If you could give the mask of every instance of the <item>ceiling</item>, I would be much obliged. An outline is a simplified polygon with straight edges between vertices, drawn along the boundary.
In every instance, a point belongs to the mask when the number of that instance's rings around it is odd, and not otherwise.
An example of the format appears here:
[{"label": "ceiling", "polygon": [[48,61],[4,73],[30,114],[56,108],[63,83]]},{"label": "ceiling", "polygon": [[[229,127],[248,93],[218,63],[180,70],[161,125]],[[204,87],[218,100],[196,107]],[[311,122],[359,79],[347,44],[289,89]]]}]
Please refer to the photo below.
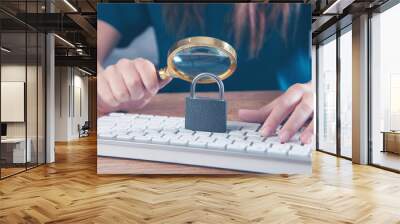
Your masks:
[{"label": "ceiling", "polygon": [[[34,43],[30,43],[32,38],[36,37],[36,33],[53,32],[57,34],[55,41],[56,64],[73,65],[81,67],[94,72],[96,68],[96,6],[99,1],[95,0],[47,0],[47,5],[45,0],[0,0],[0,24],[2,32],[2,45],[12,50],[7,56],[7,60],[12,61],[22,61],[27,56],[28,59],[35,57],[38,49]],[[25,36],[25,31],[30,32],[34,32],[35,35],[29,33]],[[70,64],[72,63],[81,63],[79,64]]]}]

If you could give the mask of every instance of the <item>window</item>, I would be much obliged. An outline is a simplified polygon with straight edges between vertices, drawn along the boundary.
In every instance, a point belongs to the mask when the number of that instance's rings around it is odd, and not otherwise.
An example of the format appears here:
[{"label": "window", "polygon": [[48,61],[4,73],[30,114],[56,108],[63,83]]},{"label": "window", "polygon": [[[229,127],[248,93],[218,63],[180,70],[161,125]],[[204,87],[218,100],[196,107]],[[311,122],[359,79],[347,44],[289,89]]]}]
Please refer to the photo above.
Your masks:
[{"label": "window", "polygon": [[371,122],[370,129],[372,145],[370,157],[373,164],[397,170],[400,170],[400,133],[393,132],[400,130],[400,70],[399,56],[400,48],[400,33],[398,30],[398,23],[400,20],[400,3],[381,13],[373,15],[371,19],[371,77],[370,118]]},{"label": "window", "polygon": [[323,43],[318,47],[318,95],[318,133],[317,135],[318,139],[318,149],[324,151],[332,153],[336,153],[336,75],[336,36],[333,36]]},{"label": "window", "polygon": [[318,131],[317,135],[318,141],[318,149],[327,152],[351,159],[352,155],[352,26],[350,24],[320,44],[318,48],[318,91],[317,95],[318,105]]},{"label": "window", "polygon": [[[0,121],[2,128],[2,140],[0,146],[0,178],[4,178],[37,166],[45,162],[45,83],[45,61],[46,57],[45,46],[46,43],[45,34],[31,27],[7,14],[0,12],[0,45],[1,49],[0,56],[0,86],[1,98],[0,111],[2,115]],[[44,1],[18,2],[18,6],[21,11],[19,16],[23,16],[26,13],[40,13],[45,2]],[[16,5],[15,2],[6,2],[0,1],[0,7],[10,5]]]},{"label": "window", "polygon": [[342,156],[350,158],[352,157],[352,37],[351,26],[349,26],[343,30],[340,39],[340,151]]}]

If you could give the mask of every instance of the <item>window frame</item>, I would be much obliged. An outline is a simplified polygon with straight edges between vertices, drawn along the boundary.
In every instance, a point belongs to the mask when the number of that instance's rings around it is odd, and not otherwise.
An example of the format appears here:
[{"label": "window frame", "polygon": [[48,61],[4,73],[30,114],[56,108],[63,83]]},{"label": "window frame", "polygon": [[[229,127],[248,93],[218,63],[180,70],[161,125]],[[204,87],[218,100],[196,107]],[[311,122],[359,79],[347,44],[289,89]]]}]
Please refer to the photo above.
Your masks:
[{"label": "window frame", "polygon": [[[316,150],[325,153],[342,158],[349,160],[353,158],[342,155],[341,150],[341,123],[340,112],[341,112],[340,108],[341,100],[340,93],[341,71],[340,62],[341,58],[340,51],[340,37],[346,33],[351,32],[352,28],[352,24],[351,22],[340,28],[337,26],[336,32],[330,35],[324,39],[318,41],[316,45],[316,106],[316,115],[317,113],[316,120]],[[328,151],[320,148],[319,137],[319,124],[320,120],[318,115],[320,111],[319,102],[319,96],[320,92],[319,85],[319,79],[320,75],[319,71],[320,61],[319,52],[318,50],[323,42],[325,44],[331,41],[336,41],[336,102],[336,152],[334,153]]]}]

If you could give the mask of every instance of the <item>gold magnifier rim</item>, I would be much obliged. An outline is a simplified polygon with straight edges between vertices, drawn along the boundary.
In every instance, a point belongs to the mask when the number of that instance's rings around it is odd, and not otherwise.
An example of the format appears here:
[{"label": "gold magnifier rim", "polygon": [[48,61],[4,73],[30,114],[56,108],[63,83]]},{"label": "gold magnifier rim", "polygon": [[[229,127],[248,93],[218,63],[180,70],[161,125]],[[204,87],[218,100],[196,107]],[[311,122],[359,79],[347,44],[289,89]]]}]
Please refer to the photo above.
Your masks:
[{"label": "gold magnifier rim", "polygon": [[[183,39],[174,44],[170,49],[168,53],[167,66],[167,72],[169,76],[177,77],[189,82],[193,81],[193,77],[186,75],[185,73],[178,70],[173,62],[173,59],[177,53],[185,49],[196,47],[209,47],[216,48],[222,51],[229,57],[230,61],[230,66],[224,73],[220,74],[216,74],[222,81],[232,75],[235,70],[237,66],[237,57],[235,49],[231,45],[226,42],[219,39],[214,38],[205,36],[197,36],[195,37],[191,37]],[[209,83],[213,83],[216,81],[212,79],[204,79],[197,82],[205,84]]]}]

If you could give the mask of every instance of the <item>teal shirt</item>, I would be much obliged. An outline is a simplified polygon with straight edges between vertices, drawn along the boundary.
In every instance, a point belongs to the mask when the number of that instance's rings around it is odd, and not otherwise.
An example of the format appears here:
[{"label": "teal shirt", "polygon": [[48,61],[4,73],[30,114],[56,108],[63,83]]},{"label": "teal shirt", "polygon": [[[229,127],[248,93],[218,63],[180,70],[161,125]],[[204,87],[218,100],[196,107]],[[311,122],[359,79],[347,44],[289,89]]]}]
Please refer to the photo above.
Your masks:
[{"label": "teal shirt", "polygon": [[[238,67],[234,74],[224,81],[225,90],[285,90],[290,86],[296,83],[305,83],[311,81],[311,7],[307,4],[290,4],[289,8],[299,6],[294,14],[289,15],[286,35],[282,35],[282,15],[278,16],[273,22],[267,24],[268,28],[265,34],[264,44],[257,57],[248,57],[248,46],[249,38],[245,35],[239,47],[234,46],[235,41],[227,21],[234,4],[213,3],[206,6],[203,12],[204,30],[197,23],[189,27],[183,34],[179,36],[167,29],[162,11],[163,4],[106,3],[98,4],[98,19],[106,22],[115,28],[122,35],[116,47],[122,48],[128,46],[133,40],[150,26],[155,29],[159,59],[158,68],[165,67],[168,49],[177,41],[183,38],[193,36],[208,36],[220,39],[232,44],[236,49],[238,57]],[[175,78],[171,83],[164,88],[163,92],[180,92],[189,90],[189,83]],[[200,85],[200,91],[216,90],[216,85]],[[269,3],[266,8],[267,13],[271,8]]]}]

